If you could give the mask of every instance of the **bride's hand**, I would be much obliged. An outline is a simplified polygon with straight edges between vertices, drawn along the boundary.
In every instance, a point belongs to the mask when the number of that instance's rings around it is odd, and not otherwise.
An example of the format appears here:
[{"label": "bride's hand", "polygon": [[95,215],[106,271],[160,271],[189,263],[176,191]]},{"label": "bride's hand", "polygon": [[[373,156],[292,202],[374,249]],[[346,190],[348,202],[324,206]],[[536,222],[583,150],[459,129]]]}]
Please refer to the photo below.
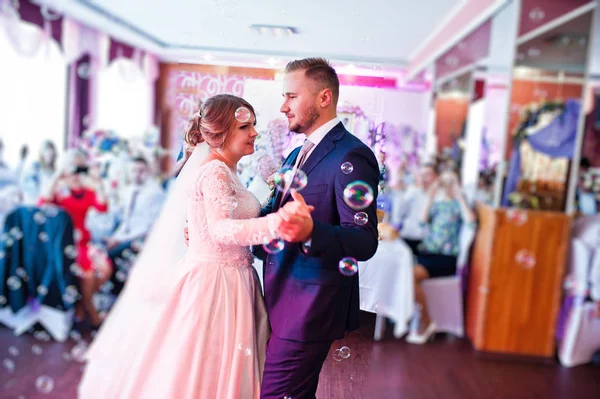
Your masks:
[{"label": "bride's hand", "polygon": [[277,231],[281,238],[289,242],[298,242],[307,240],[312,233],[313,225],[313,221],[310,214],[314,209],[314,207],[306,204],[303,197],[296,191],[292,189],[291,194],[294,200],[287,203],[277,212],[281,219]]}]

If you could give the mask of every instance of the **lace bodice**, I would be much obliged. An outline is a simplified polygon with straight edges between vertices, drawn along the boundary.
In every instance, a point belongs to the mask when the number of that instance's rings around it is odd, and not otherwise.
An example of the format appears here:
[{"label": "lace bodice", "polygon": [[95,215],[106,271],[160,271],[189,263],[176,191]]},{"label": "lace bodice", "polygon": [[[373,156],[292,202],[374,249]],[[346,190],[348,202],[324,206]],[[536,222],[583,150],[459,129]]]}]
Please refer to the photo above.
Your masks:
[{"label": "lace bodice", "polygon": [[252,259],[252,255],[248,246],[266,243],[278,237],[275,231],[276,215],[272,214],[262,218],[258,218],[260,211],[260,204],[254,195],[245,188],[233,171],[223,162],[216,160],[212,160],[201,167],[194,190],[191,194],[187,209],[188,219],[189,240],[188,255],[194,257],[212,260],[222,265],[241,266],[250,266]]}]

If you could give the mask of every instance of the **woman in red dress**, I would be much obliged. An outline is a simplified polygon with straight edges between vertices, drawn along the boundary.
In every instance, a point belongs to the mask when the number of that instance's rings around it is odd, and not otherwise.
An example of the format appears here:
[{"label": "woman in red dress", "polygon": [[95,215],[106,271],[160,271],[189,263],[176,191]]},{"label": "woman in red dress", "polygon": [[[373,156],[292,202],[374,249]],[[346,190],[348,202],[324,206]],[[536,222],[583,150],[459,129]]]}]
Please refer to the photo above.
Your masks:
[{"label": "woman in red dress", "polygon": [[102,321],[100,316],[93,304],[92,297],[111,276],[112,268],[109,260],[90,245],[91,236],[85,225],[86,214],[92,207],[101,212],[107,212],[107,205],[101,178],[89,176],[85,155],[79,152],[74,155],[65,172],[58,176],[52,184],[48,194],[41,199],[41,203],[52,203],[62,208],[71,216],[74,227],[74,237],[77,247],[77,263],[79,267],[79,274],[81,285],[81,299],[76,308],[75,321],[82,322],[87,313],[93,328],[99,327]]}]

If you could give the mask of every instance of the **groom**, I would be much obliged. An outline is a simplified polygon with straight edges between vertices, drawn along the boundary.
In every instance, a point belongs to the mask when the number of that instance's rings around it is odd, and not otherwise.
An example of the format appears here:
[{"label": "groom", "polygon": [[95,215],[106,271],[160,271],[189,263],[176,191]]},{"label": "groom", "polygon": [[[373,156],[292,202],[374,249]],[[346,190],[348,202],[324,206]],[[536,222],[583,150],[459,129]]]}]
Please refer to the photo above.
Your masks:
[{"label": "groom", "polygon": [[[320,371],[334,340],[343,338],[345,332],[357,329],[359,316],[359,292],[358,275],[347,277],[338,272],[338,264],[343,257],[352,257],[359,261],[366,261],[375,254],[378,244],[376,201],[379,172],[377,160],[370,148],[346,130],[337,115],[336,109],[339,96],[339,80],[335,71],[325,59],[309,58],[291,62],[286,66],[284,82],[284,101],[280,110],[288,119],[290,131],[305,134],[307,139],[302,147],[294,150],[284,162],[284,166],[298,166],[308,176],[308,185],[300,192],[307,204],[315,207],[311,216],[285,227],[289,233],[284,250],[274,255],[266,255],[264,267],[264,291],[272,332],[268,342],[261,398],[278,399],[287,396],[298,398],[315,398]],[[367,183],[374,191],[375,198],[366,209],[360,210],[368,214],[368,222],[362,226],[355,223],[355,214],[360,211],[351,209],[344,201],[344,190],[348,184],[358,180]],[[276,211],[287,202],[294,200],[290,192],[278,192],[261,212],[261,216]],[[354,169],[348,174],[341,172],[342,163],[351,163]]]}]

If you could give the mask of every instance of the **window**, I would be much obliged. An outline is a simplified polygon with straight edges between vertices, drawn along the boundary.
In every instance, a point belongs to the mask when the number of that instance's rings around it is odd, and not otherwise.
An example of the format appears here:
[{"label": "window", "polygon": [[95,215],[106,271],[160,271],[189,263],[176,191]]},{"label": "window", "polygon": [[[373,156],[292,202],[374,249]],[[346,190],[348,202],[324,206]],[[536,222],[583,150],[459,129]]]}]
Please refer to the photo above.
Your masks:
[{"label": "window", "polygon": [[149,82],[142,70],[130,59],[120,58],[113,61],[110,66],[99,72],[98,77],[96,99],[96,116],[94,126],[99,129],[107,129],[114,130],[121,138],[141,137],[150,126],[152,121],[154,95],[153,84]]},{"label": "window", "polygon": [[[61,153],[65,146],[66,130],[66,109],[67,63],[57,43],[53,41],[40,40],[41,29],[35,25],[21,22],[13,24],[5,24],[3,20],[0,29],[0,135],[4,142],[6,163],[16,167],[20,147],[26,143],[29,147],[29,161],[37,160],[40,142],[47,139],[52,140]],[[8,25],[17,30],[16,34],[8,34]],[[18,37],[18,49],[13,42]]]}]

